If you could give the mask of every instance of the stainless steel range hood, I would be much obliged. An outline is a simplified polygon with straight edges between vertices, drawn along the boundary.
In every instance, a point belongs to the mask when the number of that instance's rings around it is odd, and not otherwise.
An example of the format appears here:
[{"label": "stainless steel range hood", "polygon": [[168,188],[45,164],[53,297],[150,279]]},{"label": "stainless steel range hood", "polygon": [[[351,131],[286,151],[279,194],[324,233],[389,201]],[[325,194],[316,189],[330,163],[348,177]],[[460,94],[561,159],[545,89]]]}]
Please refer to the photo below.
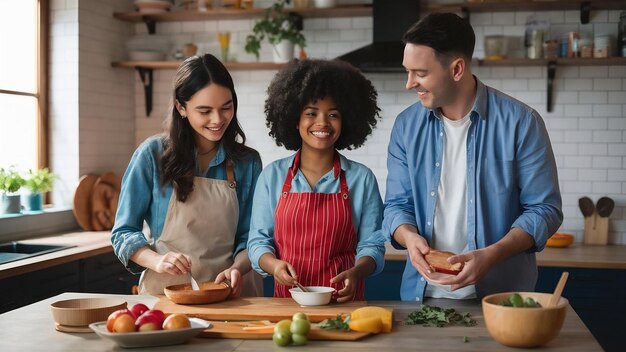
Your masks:
[{"label": "stainless steel range hood", "polygon": [[407,29],[420,18],[420,0],[373,0],[373,43],[366,46],[340,56],[336,59],[347,61],[364,72],[404,72],[402,65],[402,60],[404,45],[402,42],[402,38]]}]

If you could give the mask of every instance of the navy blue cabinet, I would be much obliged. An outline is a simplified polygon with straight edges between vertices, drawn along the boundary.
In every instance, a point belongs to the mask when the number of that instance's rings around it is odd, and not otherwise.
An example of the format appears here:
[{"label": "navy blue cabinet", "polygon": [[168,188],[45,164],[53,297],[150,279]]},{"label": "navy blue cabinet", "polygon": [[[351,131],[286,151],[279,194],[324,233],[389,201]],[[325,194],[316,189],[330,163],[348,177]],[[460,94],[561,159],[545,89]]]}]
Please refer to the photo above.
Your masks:
[{"label": "navy blue cabinet", "polygon": [[137,284],[139,277],[128,272],[115,255],[112,252],[63,264],[0,280],[0,314],[65,292],[79,292],[125,294],[130,294],[132,286]]},{"label": "navy blue cabinet", "polygon": [[564,270],[570,273],[562,296],[568,299],[573,308],[601,345],[605,351],[624,351],[624,343],[623,334],[626,327],[624,320],[626,313],[626,270],[614,269],[598,269],[555,267],[539,267],[539,278],[536,288],[537,292],[552,292]]}]

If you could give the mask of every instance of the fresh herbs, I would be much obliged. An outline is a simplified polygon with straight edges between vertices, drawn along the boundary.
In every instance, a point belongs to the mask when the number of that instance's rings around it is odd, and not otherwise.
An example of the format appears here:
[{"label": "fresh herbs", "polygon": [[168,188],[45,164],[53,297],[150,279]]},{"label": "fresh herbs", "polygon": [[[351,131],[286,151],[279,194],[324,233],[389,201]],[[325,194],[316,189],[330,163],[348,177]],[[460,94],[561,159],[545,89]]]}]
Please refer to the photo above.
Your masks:
[{"label": "fresh herbs", "polygon": [[348,331],[350,330],[349,325],[348,323],[350,319],[349,315],[344,318],[340,315],[337,315],[337,317],[333,319],[326,319],[318,323],[318,327],[324,329],[328,329],[343,330]]},{"label": "fresh herbs", "polygon": [[458,314],[455,309],[449,308],[447,309],[435,306],[422,305],[419,310],[410,313],[405,323],[407,325],[417,325],[442,327],[454,325],[461,326],[472,326],[476,325],[476,321],[470,318],[470,313]]}]

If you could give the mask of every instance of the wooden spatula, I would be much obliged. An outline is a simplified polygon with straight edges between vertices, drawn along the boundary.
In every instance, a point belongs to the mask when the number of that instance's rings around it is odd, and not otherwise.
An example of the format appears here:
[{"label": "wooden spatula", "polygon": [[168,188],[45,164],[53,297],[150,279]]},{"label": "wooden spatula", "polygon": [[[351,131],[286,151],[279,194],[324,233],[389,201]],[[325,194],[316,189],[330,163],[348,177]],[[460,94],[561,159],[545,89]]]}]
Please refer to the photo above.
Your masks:
[{"label": "wooden spatula", "polygon": [[561,277],[552,295],[548,304],[548,307],[552,307],[556,306],[560,298],[568,277],[569,273],[567,272],[563,272]]}]

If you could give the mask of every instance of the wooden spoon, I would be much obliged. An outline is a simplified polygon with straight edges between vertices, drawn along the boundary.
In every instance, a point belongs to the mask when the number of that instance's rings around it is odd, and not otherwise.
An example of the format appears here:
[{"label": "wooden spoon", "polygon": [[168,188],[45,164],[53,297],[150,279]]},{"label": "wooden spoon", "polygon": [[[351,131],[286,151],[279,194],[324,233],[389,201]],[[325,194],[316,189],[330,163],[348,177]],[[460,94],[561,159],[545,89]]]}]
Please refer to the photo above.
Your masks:
[{"label": "wooden spoon", "polygon": [[559,281],[552,295],[548,304],[548,307],[552,307],[556,306],[556,305],[560,299],[563,290],[567,280],[569,273],[567,272],[563,272]]},{"label": "wooden spoon", "polygon": [[297,281],[295,281],[295,285],[299,288],[300,288],[302,292],[311,292],[308,289],[303,286]]}]

